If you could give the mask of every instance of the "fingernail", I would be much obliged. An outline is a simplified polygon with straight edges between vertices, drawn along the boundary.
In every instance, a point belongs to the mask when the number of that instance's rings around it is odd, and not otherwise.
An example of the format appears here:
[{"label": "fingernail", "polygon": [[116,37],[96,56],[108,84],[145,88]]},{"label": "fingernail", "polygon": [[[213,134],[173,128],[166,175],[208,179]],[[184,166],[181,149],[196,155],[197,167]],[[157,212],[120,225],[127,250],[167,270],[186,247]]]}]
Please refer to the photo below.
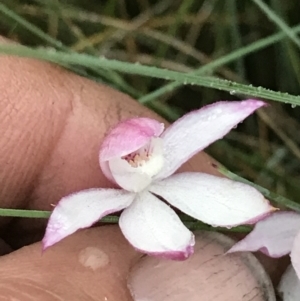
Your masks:
[{"label": "fingernail", "polygon": [[128,282],[128,286],[135,301],[180,301],[185,300],[194,301],[230,301],[234,300],[253,301],[276,301],[273,287],[269,277],[262,266],[252,254],[248,253],[232,254],[224,255],[225,252],[233,245],[234,241],[223,234],[212,232],[201,231],[196,233],[196,240],[195,253],[188,260],[180,262],[173,261],[151,257],[145,257],[138,262],[132,270]]},{"label": "fingernail", "polygon": [[280,295],[282,300],[291,300],[289,301],[295,300],[299,300],[300,292],[300,282],[298,277],[292,265],[289,265],[282,277],[278,287],[278,291]]}]

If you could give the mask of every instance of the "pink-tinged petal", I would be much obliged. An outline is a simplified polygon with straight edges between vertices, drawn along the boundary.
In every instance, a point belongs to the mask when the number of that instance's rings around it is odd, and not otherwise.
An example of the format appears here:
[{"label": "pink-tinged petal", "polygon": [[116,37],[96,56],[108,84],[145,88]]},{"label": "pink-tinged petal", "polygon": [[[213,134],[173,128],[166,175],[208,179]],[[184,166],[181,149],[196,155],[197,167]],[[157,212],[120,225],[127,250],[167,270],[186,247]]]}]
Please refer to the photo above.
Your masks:
[{"label": "pink-tinged petal", "polygon": [[144,192],[139,194],[132,204],[122,212],[119,222],[120,227],[125,237],[136,249],[148,254],[165,258],[181,260],[188,258],[193,252],[194,240],[194,235],[187,229],[173,210],[167,205],[148,192]]},{"label": "pink-tinged petal", "polygon": [[293,242],[296,236],[300,229],[300,214],[292,212],[277,212],[264,219],[260,221],[255,225],[254,230],[243,239],[233,246],[229,251],[230,253],[234,252],[243,251],[260,251],[271,257],[280,257],[290,253],[292,248]]},{"label": "pink-tinged petal", "polygon": [[150,186],[149,190],[165,199],[169,203],[183,212],[210,225],[217,226],[230,227],[242,224],[249,223],[262,218],[274,209],[263,196],[263,195],[251,186],[224,178],[218,177],[212,175],[201,173],[188,172],[176,174],[168,178],[154,183]]},{"label": "pink-tinged petal", "polygon": [[106,215],[119,211],[129,206],[132,202],[135,196],[133,193],[126,192],[122,190],[114,189],[88,189],[67,196],[62,199],[55,208],[50,217],[43,240],[43,247],[44,249],[58,242],[81,228],[85,228],[90,226]]},{"label": "pink-tinged petal", "polygon": [[292,265],[289,265],[282,277],[278,287],[278,290],[282,298],[279,300],[286,301],[299,301],[300,293],[300,281],[296,274],[296,273]]},{"label": "pink-tinged petal", "polygon": [[201,109],[185,115],[169,127],[162,135],[164,142],[164,155],[166,153],[164,169],[155,177],[158,179],[165,178],[174,173],[180,166],[197,153],[202,150],[215,141],[222,138],[225,135],[234,127],[257,109],[266,104],[264,102],[257,100],[250,99],[245,101],[235,102],[219,102],[206,106]]},{"label": "pink-tinged petal", "polygon": [[134,118],[121,122],[109,132],[107,136],[104,139],[100,149],[99,158],[99,162],[107,161],[118,157],[122,157],[133,152],[137,150],[149,142],[152,137],[156,137],[160,136],[164,129],[164,124],[161,123],[153,119],[147,118]]},{"label": "pink-tinged petal", "polygon": [[113,176],[109,166],[109,162],[107,161],[102,161],[104,162],[100,162],[100,166],[103,173],[106,177],[109,180],[113,183],[118,185],[116,181]]},{"label": "pink-tinged petal", "polygon": [[292,247],[291,253],[290,255],[292,264],[299,279],[300,279],[300,230],[300,226],[299,226],[297,235],[296,236],[293,242]]}]

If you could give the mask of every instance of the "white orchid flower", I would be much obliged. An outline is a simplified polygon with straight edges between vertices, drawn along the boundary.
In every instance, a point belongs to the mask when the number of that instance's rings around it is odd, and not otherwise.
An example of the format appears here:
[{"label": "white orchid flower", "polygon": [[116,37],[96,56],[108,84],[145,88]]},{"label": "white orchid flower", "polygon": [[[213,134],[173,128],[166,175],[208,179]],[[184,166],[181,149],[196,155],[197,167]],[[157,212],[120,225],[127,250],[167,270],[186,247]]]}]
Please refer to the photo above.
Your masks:
[{"label": "white orchid flower", "polygon": [[264,105],[262,101],[252,99],[238,102],[219,102],[190,113],[182,117],[164,131],[164,124],[149,118],[135,118],[124,121],[111,130],[102,143],[99,156],[101,169],[108,179],[120,188],[118,189],[93,188],[77,192],[61,199],[50,217],[43,242],[44,248],[51,246],[79,229],[89,227],[106,215],[123,210],[120,216],[119,225],[126,239],[138,250],[151,255],[180,260],[186,259],[193,253],[194,235],[181,221],[170,205],[198,220],[214,226],[230,227],[247,223],[254,223],[274,210],[267,200],[255,189],[247,185],[224,178],[198,172],[186,172],[174,174],[179,167],[194,155],[215,141],[221,138],[245,118]]}]

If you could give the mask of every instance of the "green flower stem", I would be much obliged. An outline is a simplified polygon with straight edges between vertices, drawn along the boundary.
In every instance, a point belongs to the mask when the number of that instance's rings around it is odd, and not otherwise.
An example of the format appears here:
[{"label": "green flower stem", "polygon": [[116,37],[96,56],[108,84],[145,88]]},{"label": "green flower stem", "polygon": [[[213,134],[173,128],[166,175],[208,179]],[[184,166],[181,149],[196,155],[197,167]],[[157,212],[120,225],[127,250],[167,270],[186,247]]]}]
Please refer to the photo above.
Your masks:
[{"label": "green flower stem", "polygon": [[155,67],[129,63],[115,60],[110,60],[103,57],[101,58],[97,58],[89,55],[73,53],[67,53],[59,51],[50,51],[42,49],[33,49],[25,46],[17,45],[4,45],[0,45],[0,53],[4,53],[12,55],[35,58],[61,64],[77,64],[88,67],[97,67],[109,70],[115,70],[126,73],[147,76],[169,80],[173,80],[185,84],[197,85],[221,90],[230,92],[232,94],[242,94],[287,103],[294,105],[300,105],[300,97],[284,93],[274,91],[261,87],[256,87],[211,77],[202,76],[172,71]]},{"label": "green flower stem", "polygon": [[203,230],[217,232],[223,232],[242,233],[249,233],[253,228],[254,227],[244,225],[230,228],[220,227],[213,227],[209,225],[203,223],[199,221],[196,221],[192,222],[184,222],[185,226],[189,229],[193,231],[199,230]]},{"label": "green flower stem", "polygon": [[[12,217],[31,218],[49,218],[51,214],[51,211],[35,210],[16,209],[12,209],[0,208],[0,216],[5,217]],[[118,222],[119,218],[118,216],[106,216],[100,220],[100,222],[111,223],[116,223]]]},{"label": "green flower stem", "polygon": [[7,217],[14,217],[33,218],[49,218],[49,217],[51,213],[50,211],[32,210],[14,209],[12,209],[0,208],[0,216]]},{"label": "green flower stem", "polygon": [[119,219],[119,217],[117,216],[105,216],[107,217],[103,217],[100,221],[99,219],[99,222],[107,223],[111,223],[115,224],[118,223]]},{"label": "green flower stem", "polygon": [[[192,218],[181,215],[181,218],[186,226],[191,230],[207,230],[209,231],[236,232],[246,233],[250,232],[251,228],[247,226],[243,226],[235,227],[230,229],[218,227],[213,227],[203,223],[199,221],[193,220]],[[34,210],[12,209],[0,208],[0,216],[7,217],[35,218],[49,218],[51,214],[51,211]],[[116,224],[119,220],[119,216],[107,216],[98,221],[104,223],[111,223]]]},{"label": "green flower stem", "polygon": [[300,212],[300,204],[289,199],[283,196],[277,194],[246,179],[245,179],[230,171],[225,167],[218,163],[217,168],[217,169],[220,173],[233,180],[241,182],[251,186],[255,188],[263,194],[264,196],[275,204],[290,209]]}]

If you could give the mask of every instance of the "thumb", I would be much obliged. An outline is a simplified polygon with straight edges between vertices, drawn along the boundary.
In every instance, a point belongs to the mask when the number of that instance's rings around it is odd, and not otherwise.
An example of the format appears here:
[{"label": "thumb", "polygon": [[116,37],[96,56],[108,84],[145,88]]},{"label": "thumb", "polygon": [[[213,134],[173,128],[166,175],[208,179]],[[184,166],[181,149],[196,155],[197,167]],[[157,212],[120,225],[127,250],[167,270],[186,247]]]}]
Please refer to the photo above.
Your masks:
[{"label": "thumb", "polygon": [[41,242],[23,248],[0,258],[0,299],[11,300],[41,300],[45,301],[62,300],[84,301],[101,300],[111,301],[115,300],[122,301],[132,300],[129,293],[126,283],[130,267],[136,262],[140,255],[134,251],[124,238],[116,226],[105,226],[107,227],[95,228],[81,231],[67,238],[41,254]]}]

